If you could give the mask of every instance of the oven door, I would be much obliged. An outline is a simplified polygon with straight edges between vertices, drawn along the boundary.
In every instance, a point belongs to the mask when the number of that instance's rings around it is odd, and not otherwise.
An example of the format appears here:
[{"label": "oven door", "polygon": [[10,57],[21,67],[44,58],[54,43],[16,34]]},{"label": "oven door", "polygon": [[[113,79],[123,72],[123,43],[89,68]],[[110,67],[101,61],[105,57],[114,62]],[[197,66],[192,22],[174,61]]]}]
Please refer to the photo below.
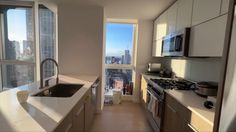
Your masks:
[{"label": "oven door", "polygon": [[147,91],[147,102],[146,106],[149,113],[151,113],[151,115],[153,119],[155,122],[155,123],[158,127],[159,129],[161,126],[161,120],[163,116],[162,117],[163,113],[162,115],[163,111],[162,109],[163,107],[163,100],[149,87]]}]

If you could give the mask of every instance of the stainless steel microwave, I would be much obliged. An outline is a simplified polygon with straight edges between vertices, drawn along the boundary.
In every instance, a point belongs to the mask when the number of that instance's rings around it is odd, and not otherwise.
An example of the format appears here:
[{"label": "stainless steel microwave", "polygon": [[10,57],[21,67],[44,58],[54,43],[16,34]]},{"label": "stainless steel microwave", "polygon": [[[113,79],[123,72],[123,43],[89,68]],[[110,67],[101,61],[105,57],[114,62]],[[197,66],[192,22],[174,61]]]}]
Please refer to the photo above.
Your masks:
[{"label": "stainless steel microwave", "polygon": [[179,32],[169,35],[165,36],[162,41],[162,56],[188,56],[189,45],[190,33],[190,28],[185,28],[185,29]]}]

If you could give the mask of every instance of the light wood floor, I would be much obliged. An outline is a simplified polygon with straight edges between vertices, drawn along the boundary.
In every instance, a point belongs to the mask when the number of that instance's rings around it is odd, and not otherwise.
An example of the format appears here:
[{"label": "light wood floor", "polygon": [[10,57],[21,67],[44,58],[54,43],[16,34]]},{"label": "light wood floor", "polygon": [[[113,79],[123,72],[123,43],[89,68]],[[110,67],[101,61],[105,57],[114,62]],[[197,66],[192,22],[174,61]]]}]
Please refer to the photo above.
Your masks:
[{"label": "light wood floor", "polygon": [[103,111],[101,114],[97,114],[95,117],[93,124],[91,127],[91,132],[152,132],[152,130],[146,118],[143,110],[140,104],[129,102],[122,102],[122,104],[109,106],[105,106]]}]

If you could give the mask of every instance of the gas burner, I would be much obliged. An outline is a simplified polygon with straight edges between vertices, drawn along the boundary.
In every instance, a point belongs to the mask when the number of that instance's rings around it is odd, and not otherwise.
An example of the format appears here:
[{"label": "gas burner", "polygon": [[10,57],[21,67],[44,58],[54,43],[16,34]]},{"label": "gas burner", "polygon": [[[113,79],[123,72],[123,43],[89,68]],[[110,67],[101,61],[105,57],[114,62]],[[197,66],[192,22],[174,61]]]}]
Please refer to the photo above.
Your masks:
[{"label": "gas burner", "polygon": [[166,79],[149,79],[152,81],[156,84],[160,86],[161,88],[166,89],[171,89],[186,90],[190,90],[193,83],[186,80],[182,80],[184,79],[180,80]]}]

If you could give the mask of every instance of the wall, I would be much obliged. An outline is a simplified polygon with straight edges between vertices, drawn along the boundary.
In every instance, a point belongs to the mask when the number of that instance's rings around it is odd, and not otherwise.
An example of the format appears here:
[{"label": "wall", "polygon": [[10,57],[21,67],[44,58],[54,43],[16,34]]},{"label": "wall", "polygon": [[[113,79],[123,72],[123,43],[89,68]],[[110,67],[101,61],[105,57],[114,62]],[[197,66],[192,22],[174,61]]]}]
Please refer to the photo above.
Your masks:
[{"label": "wall", "polygon": [[161,58],[156,58],[152,57],[152,47],[153,21],[151,20],[139,20],[138,23],[138,36],[136,54],[135,75],[136,73],[135,82],[135,87],[133,99],[134,102],[139,102],[140,91],[141,81],[141,74],[146,72],[147,70],[147,64],[150,62],[160,62],[161,60]]},{"label": "wall", "polygon": [[[58,3],[58,28],[59,32],[58,36],[59,40],[58,47],[59,45],[59,51],[58,49],[59,54],[58,58],[60,70],[61,74],[70,74],[91,75],[98,75],[100,78],[102,74],[102,62],[103,40],[103,26],[104,12],[102,7],[94,6],[82,6],[75,3]],[[99,95],[98,103],[99,101],[98,107],[99,106],[101,110],[101,99]],[[98,94],[101,95],[101,88],[99,88]]]},{"label": "wall", "polygon": [[219,81],[221,66],[221,59],[219,58],[191,58],[173,59],[167,58],[163,61],[163,65],[165,65],[168,69],[172,69],[175,74],[179,77],[185,78],[194,81],[214,81],[218,82]]}]

